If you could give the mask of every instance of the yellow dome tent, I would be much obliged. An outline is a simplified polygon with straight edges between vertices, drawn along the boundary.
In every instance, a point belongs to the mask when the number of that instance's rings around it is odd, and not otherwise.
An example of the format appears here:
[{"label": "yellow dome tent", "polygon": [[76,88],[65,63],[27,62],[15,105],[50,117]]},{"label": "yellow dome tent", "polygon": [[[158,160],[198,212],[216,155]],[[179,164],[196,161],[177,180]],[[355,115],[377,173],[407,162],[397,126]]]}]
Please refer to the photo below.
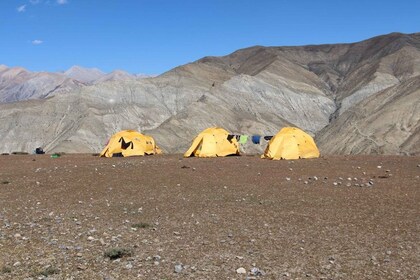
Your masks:
[{"label": "yellow dome tent", "polygon": [[132,130],[123,130],[113,135],[110,139],[107,145],[100,154],[101,157],[112,157],[121,156],[125,157],[132,156],[140,156],[156,154],[160,154],[162,153],[160,149],[156,144],[154,139],[150,136],[144,135],[136,131]]},{"label": "yellow dome tent", "polygon": [[266,158],[277,160],[282,159],[317,158],[321,155],[312,137],[303,131],[297,128],[293,127],[286,127],[282,129],[270,140],[264,153],[261,157]]},{"label": "yellow dome tent", "polygon": [[229,133],[225,130],[221,128],[215,127],[211,127],[213,128],[208,128],[201,132],[193,141],[191,146],[187,152],[185,152],[184,157],[189,157],[193,156],[200,157],[221,157],[229,155],[239,155],[239,147],[236,139],[232,138],[228,140]]}]

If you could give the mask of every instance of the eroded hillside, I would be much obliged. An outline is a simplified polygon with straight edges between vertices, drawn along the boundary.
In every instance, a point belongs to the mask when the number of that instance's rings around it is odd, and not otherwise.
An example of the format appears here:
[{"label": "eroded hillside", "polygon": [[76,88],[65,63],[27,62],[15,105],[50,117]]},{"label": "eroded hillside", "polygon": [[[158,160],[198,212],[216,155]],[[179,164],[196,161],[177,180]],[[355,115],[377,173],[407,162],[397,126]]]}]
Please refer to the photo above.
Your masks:
[{"label": "eroded hillside", "polygon": [[[315,135],[322,153],[362,153],[419,154],[420,46],[420,33],[410,34],[393,33],[356,43],[346,44],[293,47],[264,47],[258,46],[240,50],[223,57],[206,57],[195,62],[178,67],[154,78],[132,79],[125,75],[118,73],[111,77],[123,77],[74,88],[65,94],[55,94],[52,98],[5,104],[0,104],[0,131],[3,140],[0,146],[0,152],[31,151],[37,146],[44,146],[47,151],[78,152],[99,152],[111,134],[123,129],[135,129],[153,135],[165,152],[183,152],[200,130],[210,126],[221,126],[236,134],[248,134],[273,135],[283,126],[297,126]],[[245,150],[249,152],[260,152],[263,147],[248,145]]]}]

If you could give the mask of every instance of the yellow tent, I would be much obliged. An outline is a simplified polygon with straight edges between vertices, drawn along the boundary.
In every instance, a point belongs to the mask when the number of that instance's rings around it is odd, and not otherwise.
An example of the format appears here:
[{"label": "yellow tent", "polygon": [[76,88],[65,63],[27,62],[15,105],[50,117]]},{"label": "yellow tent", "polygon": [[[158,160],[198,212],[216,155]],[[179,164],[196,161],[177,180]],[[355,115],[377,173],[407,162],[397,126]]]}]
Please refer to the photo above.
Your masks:
[{"label": "yellow tent", "polygon": [[228,140],[229,133],[225,130],[221,128],[215,127],[211,127],[213,128],[208,128],[201,132],[193,141],[191,146],[187,152],[185,152],[184,157],[196,156],[197,157],[215,157],[231,155],[239,155],[239,149],[237,141],[235,138],[231,138]]},{"label": "yellow tent", "polygon": [[286,127],[282,129],[270,140],[264,153],[265,154],[260,157],[278,160],[281,159],[288,159],[311,158],[318,158],[320,154],[318,149],[312,137],[303,131],[297,128],[293,127]]},{"label": "yellow tent", "polygon": [[113,135],[110,139],[107,145],[100,154],[101,157],[110,157],[121,156],[125,157],[132,156],[141,156],[155,154],[160,154],[162,153],[160,149],[156,144],[153,138],[149,136],[145,135],[133,130],[123,130]]}]

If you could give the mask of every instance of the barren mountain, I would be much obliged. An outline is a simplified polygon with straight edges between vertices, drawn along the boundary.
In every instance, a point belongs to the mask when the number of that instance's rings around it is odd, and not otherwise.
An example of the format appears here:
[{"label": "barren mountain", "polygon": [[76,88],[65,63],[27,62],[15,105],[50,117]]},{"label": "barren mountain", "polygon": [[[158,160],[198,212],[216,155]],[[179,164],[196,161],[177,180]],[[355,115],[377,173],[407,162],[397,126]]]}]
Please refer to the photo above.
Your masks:
[{"label": "barren mountain", "polygon": [[12,102],[30,99],[42,99],[58,94],[67,93],[80,87],[83,85],[79,82],[59,73],[36,72],[32,72],[20,67],[15,67],[9,68],[4,65],[0,65],[0,102]]},{"label": "barren mountain", "polygon": [[420,154],[420,80],[418,76],[399,83],[375,94],[353,106],[345,112],[336,120],[318,134],[317,139],[321,149],[326,152],[333,154],[406,154],[404,155]]},{"label": "barren mountain", "polygon": [[73,79],[77,80],[86,84],[92,83],[101,78],[105,76],[107,74],[96,68],[85,68],[78,66],[72,66],[71,68],[64,72],[65,75]]},{"label": "barren mountain", "polygon": [[[197,133],[206,127],[215,125],[224,127],[233,133],[248,134],[272,135],[285,125],[297,126],[316,136],[322,153],[364,153],[419,154],[419,114],[420,33],[410,34],[393,33],[356,43],[350,44],[291,47],[264,47],[258,46],[240,50],[223,57],[206,57],[195,62],[178,67],[157,77],[138,80],[110,81],[74,90],[69,94],[57,95],[49,99],[0,105],[0,130],[3,140],[0,146],[1,152],[22,151],[31,151],[37,146],[44,146],[48,152],[96,152],[100,150],[110,135],[122,129],[136,129],[154,136],[165,152],[183,152]],[[248,144],[241,148],[246,152],[261,152],[265,146]]]}]

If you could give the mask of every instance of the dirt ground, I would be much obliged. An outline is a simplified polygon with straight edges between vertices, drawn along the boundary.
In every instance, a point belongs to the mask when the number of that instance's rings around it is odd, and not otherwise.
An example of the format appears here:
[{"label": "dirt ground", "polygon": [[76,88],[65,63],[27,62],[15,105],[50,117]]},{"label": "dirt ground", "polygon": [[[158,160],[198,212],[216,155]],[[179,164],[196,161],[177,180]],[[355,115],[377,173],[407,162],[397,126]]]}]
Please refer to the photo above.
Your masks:
[{"label": "dirt ground", "polygon": [[46,155],[0,155],[0,279],[419,279],[420,275],[420,195],[420,157],[380,156],[337,156],[309,160],[279,161],[262,160],[257,156],[248,156],[204,159],[192,158],[185,159],[180,155],[169,155],[123,158],[100,158],[90,155],[65,155],[56,158]]}]

